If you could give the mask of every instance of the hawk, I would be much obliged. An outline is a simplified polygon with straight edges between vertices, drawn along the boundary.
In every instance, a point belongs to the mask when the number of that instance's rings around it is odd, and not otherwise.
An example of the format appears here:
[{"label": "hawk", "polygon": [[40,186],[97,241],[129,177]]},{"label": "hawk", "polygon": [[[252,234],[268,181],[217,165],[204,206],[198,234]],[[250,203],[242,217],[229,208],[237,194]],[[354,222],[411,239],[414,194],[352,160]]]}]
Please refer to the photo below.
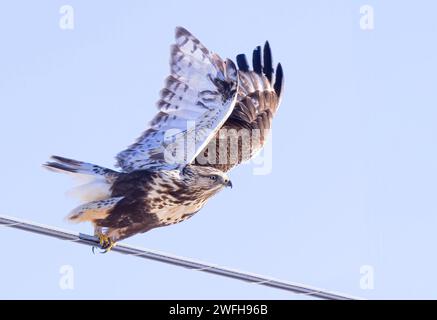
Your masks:
[{"label": "hawk", "polygon": [[[249,160],[263,147],[281,99],[283,84],[283,72],[280,63],[274,69],[269,42],[264,43],[263,51],[259,45],[253,52],[251,69],[245,55],[241,54],[236,57],[237,65],[229,59],[225,60],[205,47],[200,41],[184,28],[176,27],[175,42],[171,47],[170,74],[166,79],[157,104],[158,111],[145,132],[131,145],[116,156],[118,171],[87,163],[53,155],[50,161],[44,164],[47,169],[91,177],[92,181],[81,186],[79,191],[85,203],[74,209],[67,217],[70,222],[91,222],[94,226],[95,234],[99,239],[101,248],[108,252],[119,240],[156,228],[181,222],[191,217],[202,208],[209,199],[225,187],[233,187],[227,172],[240,163]],[[248,143],[246,137],[241,131],[248,133],[250,137]]]}]

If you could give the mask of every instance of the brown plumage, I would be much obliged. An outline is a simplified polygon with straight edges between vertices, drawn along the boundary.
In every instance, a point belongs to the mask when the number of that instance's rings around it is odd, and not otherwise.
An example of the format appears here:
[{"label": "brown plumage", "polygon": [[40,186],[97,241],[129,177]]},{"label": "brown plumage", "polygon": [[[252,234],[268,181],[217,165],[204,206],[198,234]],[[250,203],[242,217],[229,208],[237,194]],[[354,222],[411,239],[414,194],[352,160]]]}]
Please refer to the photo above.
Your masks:
[{"label": "brown plumage", "polygon": [[281,98],[283,83],[282,67],[273,68],[270,47],[266,42],[262,55],[260,46],[253,51],[252,71],[244,55],[237,56],[238,69],[230,59],[223,60],[216,54],[211,52],[186,30],[179,27],[176,31],[176,44],[171,47],[171,75],[167,78],[159,100],[157,104],[159,111],[151,122],[149,127],[134,144],[117,155],[117,165],[121,168],[120,172],[80,161],[55,156],[45,166],[52,170],[94,177],[93,181],[81,187],[78,192],[87,201],[72,211],[68,217],[71,222],[91,222],[95,227],[95,232],[102,240],[102,247],[110,247],[114,242],[151,229],[184,221],[200,210],[207,201],[225,187],[232,185],[226,173],[236,165],[251,158],[265,143]]},{"label": "brown plumage", "polygon": [[[214,167],[222,171],[226,172],[242,162],[247,161],[263,147],[271,128],[272,121],[280,102],[282,86],[283,86],[283,74],[282,67],[279,63],[276,72],[276,76],[273,83],[272,78],[275,71],[272,65],[270,45],[267,41],[264,47],[264,53],[263,60],[261,60],[260,47],[256,48],[253,53],[253,59],[254,69],[250,71],[245,55],[241,55],[237,56],[238,65],[240,69],[238,74],[239,80],[239,85],[236,104],[231,114],[222,127],[216,134],[212,140],[194,161],[198,165]],[[237,145],[237,150],[236,155],[231,156],[231,147]],[[214,152],[215,156],[208,158],[210,152]],[[226,161],[223,161],[223,154],[224,152]],[[250,138],[245,140],[248,133]]]}]

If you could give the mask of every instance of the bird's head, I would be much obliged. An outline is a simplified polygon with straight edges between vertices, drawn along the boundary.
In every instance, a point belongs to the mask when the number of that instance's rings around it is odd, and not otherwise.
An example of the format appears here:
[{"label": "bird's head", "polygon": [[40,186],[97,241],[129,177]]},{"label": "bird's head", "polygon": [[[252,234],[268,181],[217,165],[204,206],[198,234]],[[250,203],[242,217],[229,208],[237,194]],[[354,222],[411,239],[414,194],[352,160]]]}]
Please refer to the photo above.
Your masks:
[{"label": "bird's head", "polygon": [[182,178],[187,181],[190,185],[195,186],[206,191],[217,192],[225,187],[231,187],[232,189],[232,184],[227,174],[217,169],[211,167],[207,167],[191,165],[187,165],[182,171]]}]

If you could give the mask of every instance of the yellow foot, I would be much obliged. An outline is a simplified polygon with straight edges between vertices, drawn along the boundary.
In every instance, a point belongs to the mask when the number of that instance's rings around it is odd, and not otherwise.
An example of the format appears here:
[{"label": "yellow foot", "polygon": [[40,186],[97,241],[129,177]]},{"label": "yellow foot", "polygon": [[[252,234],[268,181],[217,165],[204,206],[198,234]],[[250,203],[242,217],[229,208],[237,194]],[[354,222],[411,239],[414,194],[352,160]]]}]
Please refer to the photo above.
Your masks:
[{"label": "yellow foot", "polygon": [[112,239],[105,235],[100,233],[100,234],[95,235],[97,236],[99,240],[100,248],[104,250],[103,253],[106,253],[110,251],[116,244]]}]

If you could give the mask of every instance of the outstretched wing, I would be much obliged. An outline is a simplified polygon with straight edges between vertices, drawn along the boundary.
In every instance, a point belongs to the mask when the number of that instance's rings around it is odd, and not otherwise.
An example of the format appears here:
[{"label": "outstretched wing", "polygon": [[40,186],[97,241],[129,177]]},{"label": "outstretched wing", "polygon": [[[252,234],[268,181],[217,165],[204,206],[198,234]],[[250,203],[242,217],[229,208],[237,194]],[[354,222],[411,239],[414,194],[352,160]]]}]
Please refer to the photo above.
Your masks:
[{"label": "outstretched wing", "polygon": [[283,71],[280,63],[274,70],[272,60],[271,49],[267,41],[262,52],[260,45],[253,51],[252,68],[251,71],[245,55],[240,53],[237,57],[239,83],[237,97],[237,102],[230,116],[226,121],[221,129],[195,160],[196,164],[215,167],[225,172],[242,162],[246,161],[253,157],[264,145],[271,129],[272,121],[280,103],[283,89]]},{"label": "outstretched wing", "polygon": [[171,74],[165,81],[165,87],[161,92],[161,98],[157,103],[159,111],[150,123],[149,127],[135,143],[117,155],[117,165],[127,172],[143,169],[177,169],[193,161],[198,154],[207,144],[220,128],[232,112],[235,105],[238,82],[237,75],[237,69],[231,60],[224,61],[216,54],[211,52],[199,42],[200,41],[183,28],[178,27],[175,34],[176,44],[172,45],[170,62]]}]

